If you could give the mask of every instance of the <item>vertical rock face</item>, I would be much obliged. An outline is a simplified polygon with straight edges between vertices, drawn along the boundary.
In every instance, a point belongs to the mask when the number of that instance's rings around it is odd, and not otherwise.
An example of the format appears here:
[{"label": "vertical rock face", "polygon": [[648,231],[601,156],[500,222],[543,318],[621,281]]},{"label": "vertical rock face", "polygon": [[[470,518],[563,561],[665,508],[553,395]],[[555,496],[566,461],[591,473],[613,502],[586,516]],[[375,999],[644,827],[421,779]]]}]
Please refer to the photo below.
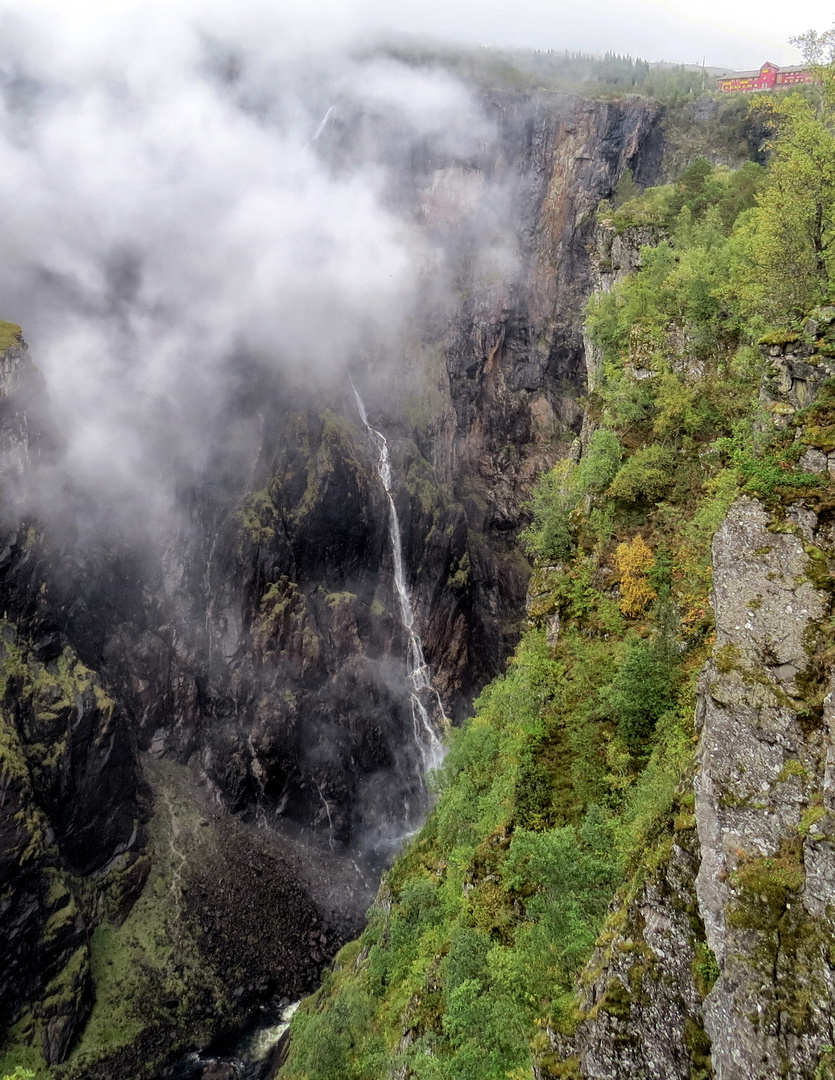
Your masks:
[{"label": "vertical rock face", "polygon": [[585,976],[581,1022],[574,1047],[582,1076],[597,1080],[643,1076],[737,1080],[782,1077],[803,1080],[830,1074],[835,994],[835,826],[833,792],[835,700],[829,643],[832,595],[829,584],[835,551],[835,537],[829,511],[800,502],[770,510],[753,498],[741,498],[731,508],[713,543],[713,567],[716,646],[701,676],[696,722],[699,734],[694,809],[678,816],[669,855],[634,897],[624,899]]},{"label": "vertical rock face", "polygon": [[710,1043],[705,1033],[702,1001],[710,974],[705,965],[706,951],[694,884],[699,862],[699,847],[692,825],[685,820],[662,865],[643,884],[638,895],[630,901],[598,947],[584,977],[580,1022],[574,1050],[582,1075],[590,1080],[619,1080],[634,1077],[689,1079],[709,1077]]},{"label": "vertical rock face", "polygon": [[[240,394],[217,437],[218,450],[205,475],[183,483],[178,531],[167,539],[163,554],[92,550],[68,567],[55,585],[61,595],[59,621],[87,664],[103,669],[131,714],[141,747],[185,760],[194,753],[229,805],[254,817],[260,811],[343,844],[364,835],[379,819],[415,814],[420,793],[404,695],[404,643],[392,590],[387,511],[375,466],[376,452],[359,420],[350,387],[291,386],[273,373],[243,363]],[[627,165],[643,183],[654,180],[660,163],[657,108],[644,102],[605,104],[558,95],[544,100],[507,97],[488,103],[497,135],[472,161],[413,155],[395,185],[399,209],[443,249],[454,303],[445,316],[420,319],[402,357],[357,361],[355,376],[374,424],[386,433],[392,447],[406,570],[429,664],[450,712],[460,718],[480,685],[500,669],[517,633],[529,570],[517,543],[532,479],[562,452],[580,423],[577,395],[583,390],[582,305],[592,281],[588,253],[597,202],[611,193]],[[507,210],[490,245],[477,232],[493,199]],[[348,126],[332,153],[349,153],[357,132]],[[382,154],[390,132],[366,138]]]},{"label": "vertical rock face", "polygon": [[[835,702],[832,648],[832,573],[835,568],[835,526],[828,494],[766,504],[746,496],[734,502],[714,539],[712,564],[716,643],[699,681],[695,724],[698,740],[694,779],[682,778],[672,835],[652,854],[654,869],[617,902],[580,988],[580,1022],[573,1041],[552,1035],[552,1051],[589,1080],[625,1080],[632,1077],[735,1080],[781,1077],[806,1080],[832,1075],[835,1010],[835,841],[833,784]],[[826,354],[832,338],[835,308],[820,308],[808,320],[804,334],[779,334],[764,340],[765,374],[760,397],[776,428],[793,427],[803,469],[831,476],[833,441],[828,424],[832,363]],[[597,252],[607,263],[599,288],[633,262],[636,246],[604,236]]]},{"label": "vertical rock face", "polygon": [[[404,641],[392,588],[386,501],[350,388],[293,385],[255,362],[242,361],[240,394],[217,431],[217,450],[202,476],[180,477],[173,525],[155,546],[111,537],[93,509],[73,502],[60,530],[48,532],[22,518],[17,478],[38,482],[38,465],[62,454],[40,412],[38,378],[18,340],[0,356],[0,442],[6,463],[0,512],[5,686],[0,724],[0,914],[12,954],[0,977],[0,1017],[10,1025],[30,1002],[48,1062],[61,1061],[83,1023],[91,1000],[88,933],[105,914],[120,920],[142,887],[147,867],[141,856],[150,801],[141,779],[137,750],[198,764],[213,794],[246,820],[285,824],[330,846],[381,842],[380,821],[411,822],[422,798],[405,692]],[[596,204],[612,192],[627,165],[641,182],[653,182],[661,165],[657,109],[645,103],[603,104],[556,96],[540,100],[507,97],[489,103],[499,133],[476,161],[413,159],[403,171],[401,210],[447,249],[454,305],[415,326],[417,345],[404,344],[402,362],[357,361],[355,373],[373,421],[391,440],[406,569],[429,662],[451,711],[462,716],[473,694],[504,662],[523,611],[528,569],[516,543],[531,482],[541,468],[553,462],[580,425],[577,397],[585,383],[580,312],[591,283],[588,253]],[[464,192],[504,192],[509,211],[488,259]]]},{"label": "vertical rock face", "polygon": [[0,982],[0,1006],[7,1024],[17,1020],[25,1003],[40,999],[44,1058],[51,1064],[62,1059],[80,1023],[84,1020],[91,1004],[91,988],[85,924],[66,882],[61,856],[37,803],[29,779],[25,755],[13,732],[4,727],[0,784],[0,904],[5,956]]},{"label": "vertical rock face", "polygon": [[[40,380],[20,339],[0,354],[0,443],[3,447],[2,502],[3,553],[0,562],[5,613],[0,625],[0,925],[4,946],[4,961],[0,975],[0,1012],[5,1026],[13,1024],[31,1001],[37,1004],[27,1023],[38,1025],[44,1058],[51,1065],[63,1059],[92,1004],[88,943],[89,918],[95,906],[107,904],[113,914],[129,905],[142,887],[145,869],[138,857],[143,841],[139,770],[125,714],[57,631],[39,564],[37,531],[20,518],[20,483],[26,465],[53,450],[47,427],[41,422]],[[92,875],[98,879],[81,902],[72,880]]]},{"label": "vertical rock face", "polygon": [[[415,448],[406,452],[431,466],[435,481],[460,509],[454,545],[448,560],[452,578],[466,577],[457,591],[445,588],[446,580],[424,582],[414,570],[436,560],[437,536],[428,534],[412,499],[409,558],[425,629],[427,655],[449,700],[462,712],[475,689],[499,671],[515,640],[530,569],[519,554],[518,531],[526,519],[524,505],[536,474],[561,456],[582,422],[578,399],[587,384],[582,336],[583,306],[594,284],[589,252],[595,233],[595,209],[602,198],[610,196],[627,166],[642,184],[654,183],[660,171],[662,149],[658,107],[645,101],[605,104],[557,94],[543,100],[506,96],[485,105],[496,124],[497,138],[474,161],[424,163],[413,178],[416,212],[427,234],[445,245],[453,269],[450,287],[458,301],[445,323],[421,327],[422,341],[442,362],[426,367],[425,353],[375,372],[380,393],[368,397]],[[395,405],[406,394],[428,396],[433,406],[424,420],[405,428]],[[476,230],[484,225],[479,203],[502,197],[503,215],[489,221],[496,238],[492,248]],[[438,193],[466,183],[473,202],[438,199]],[[463,557],[469,570],[460,574]]]},{"label": "vertical rock face", "polygon": [[698,721],[701,731],[695,805],[703,859],[696,885],[709,943],[719,963],[720,975],[705,1004],[705,1026],[713,1041],[714,1071],[721,1080],[745,1077],[811,1077],[831,1042],[833,974],[830,951],[835,931],[831,913],[835,892],[835,856],[831,823],[832,697],[827,695],[821,708],[817,683],[832,676],[816,658],[830,609],[830,595],[815,586],[832,555],[831,529],[801,504],[791,507],[784,522],[775,521],[757,501],[745,499],[734,505],[714,541],[714,581],[718,639],[714,658],[705,671]]}]

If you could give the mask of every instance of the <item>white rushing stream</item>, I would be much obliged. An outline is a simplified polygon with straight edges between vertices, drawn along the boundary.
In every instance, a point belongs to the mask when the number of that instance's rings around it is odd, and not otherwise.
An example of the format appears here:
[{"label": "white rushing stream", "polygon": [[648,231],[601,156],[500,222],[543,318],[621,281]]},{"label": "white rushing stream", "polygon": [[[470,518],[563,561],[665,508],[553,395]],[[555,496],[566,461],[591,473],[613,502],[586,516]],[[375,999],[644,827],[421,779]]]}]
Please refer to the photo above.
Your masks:
[{"label": "white rushing stream", "polygon": [[254,1029],[243,1037],[228,1055],[218,1056],[196,1052],[188,1054],[165,1073],[165,1080],[199,1080],[209,1069],[219,1076],[237,1080],[263,1080],[272,1072],[271,1061],[274,1052],[290,1025],[290,1021],[302,1002],[298,1001],[284,1008],[276,1023]]},{"label": "white rushing stream", "polygon": [[423,773],[439,767],[443,760],[444,753],[438,730],[444,731],[448,724],[440,696],[431,683],[429,669],[423,654],[422,642],[414,626],[414,614],[404,575],[401,535],[392,488],[392,472],[387,441],[383,434],[370,425],[363,402],[352,381],[352,387],[361,420],[379,448],[378,470],[389,504],[389,524],[394,570],[394,583],[399,605],[401,622],[407,637],[407,663],[414,737],[421,759]]}]

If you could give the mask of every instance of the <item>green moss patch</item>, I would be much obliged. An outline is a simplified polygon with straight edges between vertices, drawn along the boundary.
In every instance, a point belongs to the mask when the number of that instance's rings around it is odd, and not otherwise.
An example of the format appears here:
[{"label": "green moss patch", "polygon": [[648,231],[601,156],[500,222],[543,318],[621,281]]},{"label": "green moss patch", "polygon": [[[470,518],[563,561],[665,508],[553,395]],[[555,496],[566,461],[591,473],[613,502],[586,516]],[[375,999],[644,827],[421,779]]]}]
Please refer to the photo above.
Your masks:
[{"label": "green moss patch", "polygon": [[23,336],[21,326],[12,323],[0,320],[0,354],[11,348],[23,346]]},{"label": "green moss patch", "polygon": [[741,929],[774,930],[786,912],[788,904],[795,900],[805,883],[806,877],[802,859],[802,850],[799,842],[784,841],[779,854],[775,856],[765,856],[743,860],[731,877],[734,899],[728,909],[728,924]]}]

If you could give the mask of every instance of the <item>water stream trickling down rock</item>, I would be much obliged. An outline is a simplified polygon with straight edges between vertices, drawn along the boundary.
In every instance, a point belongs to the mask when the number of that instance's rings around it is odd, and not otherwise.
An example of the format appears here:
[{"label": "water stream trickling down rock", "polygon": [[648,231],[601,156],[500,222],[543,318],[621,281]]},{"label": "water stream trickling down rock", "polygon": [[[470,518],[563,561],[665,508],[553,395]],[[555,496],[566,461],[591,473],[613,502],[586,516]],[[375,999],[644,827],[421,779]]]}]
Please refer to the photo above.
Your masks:
[{"label": "water stream trickling down rock", "polygon": [[439,767],[442,762],[444,751],[437,731],[447,729],[448,722],[439,693],[432,685],[429,668],[424,656],[422,642],[414,624],[414,613],[405,579],[403,563],[401,532],[393,492],[393,479],[388,444],[384,435],[370,424],[363,401],[351,382],[361,420],[379,447],[378,472],[388,499],[390,530],[394,572],[394,586],[398,598],[401,620],[407,639],[407,658],[414,737],[420,756],[424,773]]},{"label": "water stream trickling down rock", "polygon": [[[275,1024],[284,1006],[314,989],[323,966],[359,931],[385,862],[428,809],[424,773],[440,764],[447,716],[461,723],[482,687],[503,668],[520,630],[530,569],[517,542],[534,476],[559,458],[583,420],[578,402],[586,384],[581,312],[592,285],[589,252],[599,200],[611,195],[627,167],[643,187],[657,182],[661,149],[660,108],[648,101],[608,102],[504,93],[486,106],[492,135],[472,159],[419,144],[401,156],[402,132],[388,120],[370,123],[363,106],[328,113],[318,148],[337,171],[365,154],[393,169],[392,206],[435,244],[448,243],[458,305],[438,324],[427,316],[392,366],[369,351],[360,383],[375,419],[385,409],[387,440],[344,386],[298,385],[256,357],[241,357],[236,394],[213,433],[214,450],[203,473],[178,478],[176,522],[147,549],[92,525],[76,538],[87,504],[32,524],[8,496],[0,526],[5,650],[17,681],[9,681],[2,721],[6,761],[0,842],[9,933],[0,980],[0,1034],[49,1068],[64,1062],[82,1080],[160,1075],[176,1063],[220,1073],[236,1059],[239,1034]],[[12,493],[25,460],[35,489],[63,453],[51,434],[42,383],[20,337],[0,352],[0,480]],[[481,261],[471,198],[506,191],[509,208],[495,252],[517,252],[516,275],[496,275],[489,244]],[[119,1023],[118,1045],[100,1043],[98,1033]]]}]

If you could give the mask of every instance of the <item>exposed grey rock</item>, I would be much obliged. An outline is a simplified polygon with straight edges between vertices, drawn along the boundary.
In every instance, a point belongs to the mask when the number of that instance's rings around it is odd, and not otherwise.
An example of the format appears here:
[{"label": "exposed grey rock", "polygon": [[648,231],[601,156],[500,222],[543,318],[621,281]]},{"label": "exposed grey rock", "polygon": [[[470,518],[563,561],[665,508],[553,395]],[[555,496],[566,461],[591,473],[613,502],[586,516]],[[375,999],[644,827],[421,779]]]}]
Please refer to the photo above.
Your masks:
[{"label": "exposed grey rock", "polygon": [[709,1041],[704,1031],[701,997],[693,970],[708,957],[697,912],[694,882],[698,861],[698,844],[691,827],[679,832],[665,864],[653,875],[627,907],[605,944],[598,947],[583,978],[590,982],[582,991],[581,1013],[585,1015],[574,1038],[582,1075],[587,1080],[630,1080],[636,1076],[652,1080],[688,1080],[709,1058]]},{"label": "exposed grey rock", "polygon": [[695,886],[708,941],[720,965],[720,976],[704,1003],[705,1027],[712,1040],[712,1061],[717,1080],[770,1080],[773,1076],[810,1079],[829,1040],[833,1015],[832,974],[824,941],[832,939],[831,906],[835,900],[835,850],[823,834],[824,817],[810,829],[810,812],[827,786],[832,745],[826,708],[823,726],[809,718],[799,680],[809,667],[810,634],[829,611],[829,599],[809,580],[810,560],[804,545],[816,539],[817,516],[804,506],[791,507],[788,525],[781,525],[754,499],[741,499],[731,508],[714,541],[714,602],[717,632],[715,653],[702,678],[699,711],[701,732],[695,788],[697,820],[702,859]]},{"label": "exposed grey rock", "polygon": [[[810,660],[830,613],[830,594],[815,586],[825,578],[822,561],[835,557],[835,540],[829,520],[801,501],[775,516],[755,499],[743,498],[733,504],[713,543],[716,647],[700,678],[695,726],[700,736],[694,785],[698,840],[685,830],[677,835],[668,861],[613,918],[584,976],[581,1010],[585,1015],[572,1043],[554,1036],[551,1048],[565,1060],[576,1054],[580,1074],[588,1080],[714,1077],[718,1080],[815,1080],[830,1052],[835,1011],[835,674],[828,668],[828,693],[819,707],[819,673]],[[716,980],[700,978],[715,964]]]},{"label": "exposed grey rock", "polygon": [[546,621],[546,640],[548,645],[553,648],[557,643],[559,637],[561,625],[561,620],[558,612],[548,617]]},{"label": "exposed grey rock", "polygon": [[828,471],[828,455],[814,448],[809,448],[804,453],[799,462],[800,468],[809,472],[824,473]]},{"label": "exposed grey rock", "polygon": [[761,399],[770,412],[776,426],[784,427],[793,422],[795,412],[811,404],[815,399],[823,383],[835,373],[835,359],[816,352],[809,339],[820,329],[816,324],[815,330],[807,331],[807,338],[796,337],[784,343],[764,345],[762,349],[767,359],[767,375],[761,391]]},{"label": "exposed grey rock", "polygon": [[[716,615],[717,649],[737,650],[744,663],[755,663],[767,668],[790,665],[796,673],[807,668],[808,656],[804,635],[811,621],[822,618],[827,603],[808,578],[809,560],[801,538],[790,533],[769,531],[770,516],[756,500],[743,497],[732,506],[714,541],[713,552],[713,603]],[[794,692],[793,675],[777,681],[790,693]]]}]

